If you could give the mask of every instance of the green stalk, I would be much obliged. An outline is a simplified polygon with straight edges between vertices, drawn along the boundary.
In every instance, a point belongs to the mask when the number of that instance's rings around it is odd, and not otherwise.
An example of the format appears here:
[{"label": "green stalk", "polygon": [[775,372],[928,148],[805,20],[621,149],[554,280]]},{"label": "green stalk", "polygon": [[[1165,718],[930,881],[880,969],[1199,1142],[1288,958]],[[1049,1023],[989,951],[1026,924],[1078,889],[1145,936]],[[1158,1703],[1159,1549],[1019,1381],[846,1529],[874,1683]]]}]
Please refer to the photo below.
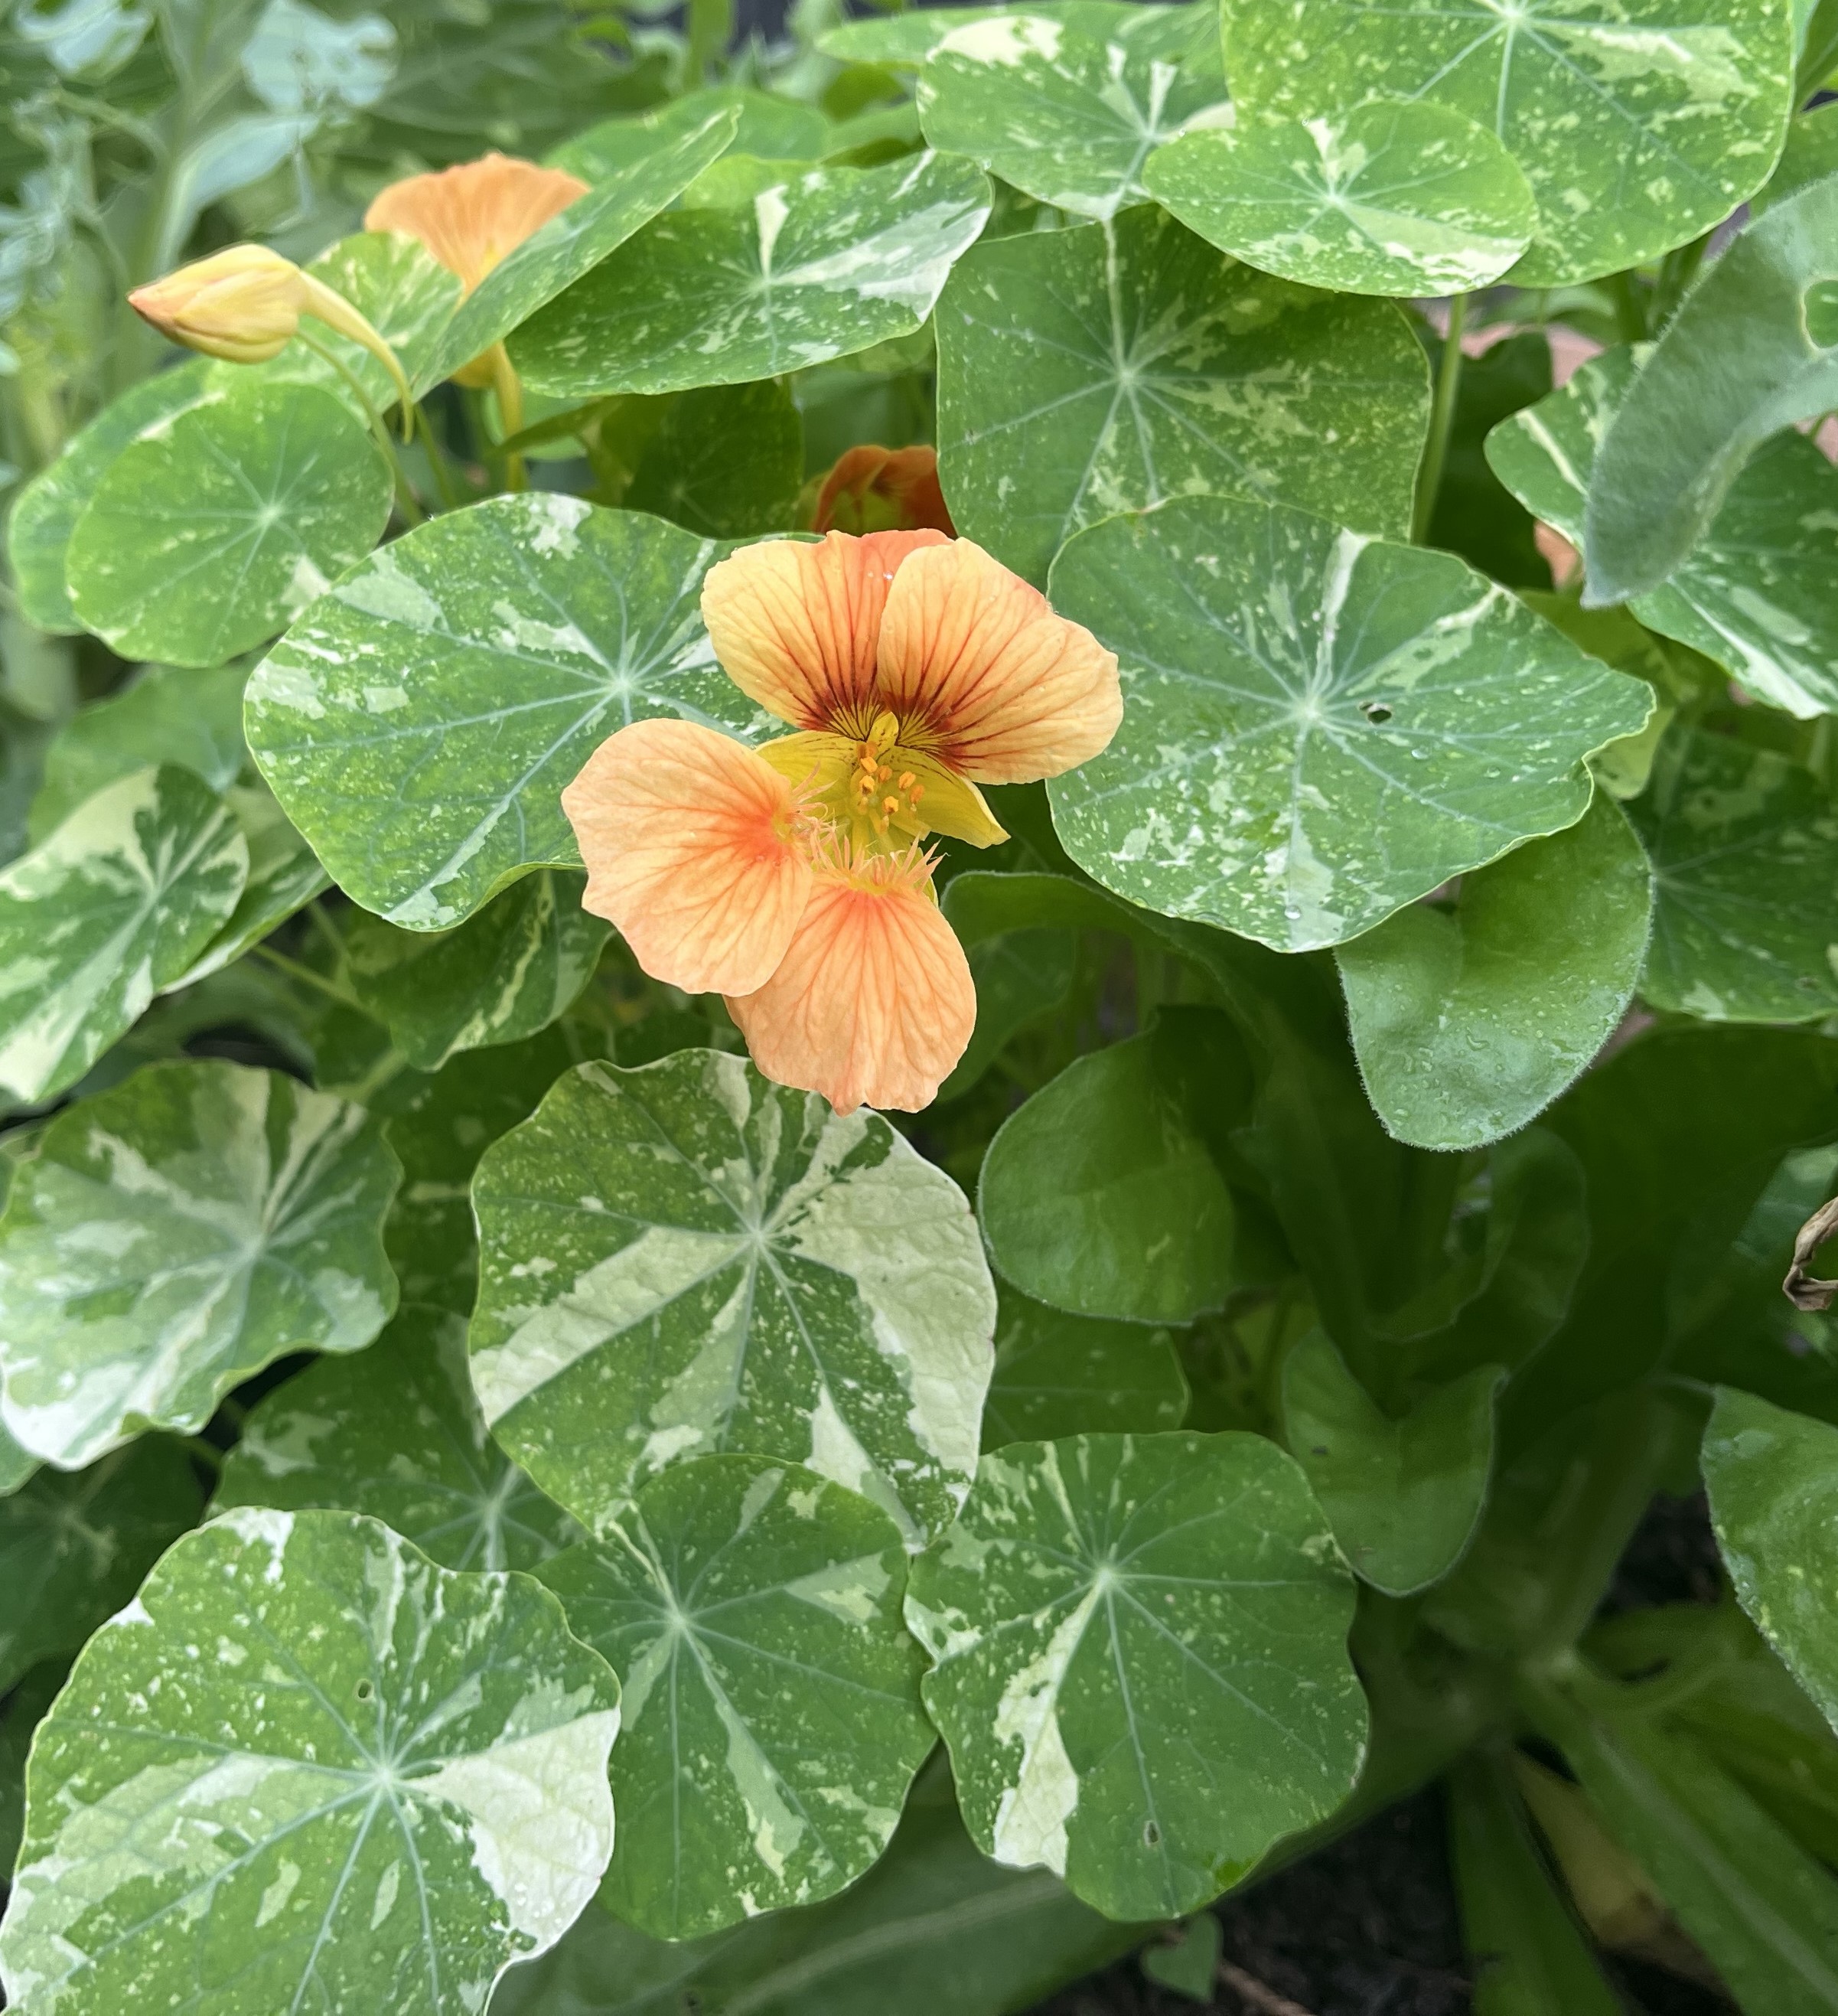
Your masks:
[{"label": "green stalk", "polygon": [[329,348],[316,339],[302,326],[296,330],[297,339],[339,373],[352,391],[363,411],[376,441],[389,463],[394,474],[397,502],[407,524],[412,527],[425,522],[426,517],[397,451],[394,437],[371,401],[361,380]]},{"label": "green stalk", "polygon": [[441,441],[423,403],[418,400],[415,406],[415,421],[419,430],[444,510],[457,509],[461,501],[444,445]]},{"label": "green stalk", "polygon": [[1419,472],[1411,535],[1413,543],[1426,544],[1442,481],[1460,383],[1462,362],[1461,340],[1466,319],[1468,297],[1461,294],[1451,298],[1447,330],[1437,376],[1429,436]]},{"label": "green stalk", "polygon": [[1646,340],[1649,334],[1646,311],[1636,289],[1635,273],[1629,268],[1610,277],[1606,284],[1614,304],[1619,330],[1623,340],[1631,344]]},{"label": "green stalk", "polygon": [[359,1013],[367,1013],[352,992],[336,982],[264,942],[250,948],[250,956],[259,959],[294,982],[308,987]]}]

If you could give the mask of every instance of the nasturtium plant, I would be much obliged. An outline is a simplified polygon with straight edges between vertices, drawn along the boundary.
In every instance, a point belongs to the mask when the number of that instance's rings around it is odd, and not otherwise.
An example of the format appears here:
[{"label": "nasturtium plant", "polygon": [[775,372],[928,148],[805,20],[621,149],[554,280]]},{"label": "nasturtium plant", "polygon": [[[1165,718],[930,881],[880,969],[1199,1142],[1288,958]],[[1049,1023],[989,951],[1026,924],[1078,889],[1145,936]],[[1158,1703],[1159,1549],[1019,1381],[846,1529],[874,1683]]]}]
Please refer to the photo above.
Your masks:
[{"label": "nasturtium plant", "polygon": [[[1123,1959],[1130,2000],[1339,2007],[1346,1925],[1294,1928],[1304,1977],[1268,1983],[1210,1906],[1415,1795],[1443,1803],[1450,1897],[1481,2016],[1606,2016],[1671,1971],[1744,2016],[1838,2011],[1838,0],[1074,0],[726,5],[85,0],[12,9],[0,32],[0,1999],[25,2016],[1017,2016]],[[1383,1820],[1361,1896],[1436,1887]]]}]

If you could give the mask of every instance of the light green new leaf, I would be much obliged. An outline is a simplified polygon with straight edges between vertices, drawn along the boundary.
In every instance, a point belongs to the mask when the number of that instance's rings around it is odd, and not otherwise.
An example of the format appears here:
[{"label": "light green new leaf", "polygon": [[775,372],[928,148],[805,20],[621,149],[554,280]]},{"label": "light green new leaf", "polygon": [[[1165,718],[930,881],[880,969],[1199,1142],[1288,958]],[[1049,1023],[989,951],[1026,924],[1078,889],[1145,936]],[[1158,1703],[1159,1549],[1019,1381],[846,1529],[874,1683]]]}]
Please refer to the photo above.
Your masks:
[{"label": "light green new leaf", "polygon": [[1705,1431],[1701,1460],[1718,1546],[1741,1604],[1828,1719],[1838,1729],[1838,1428],[1732,1388],[1723,1388]]},{"label": "light green new leaf", "polygon": [[142,380],[114,400],[67,443],[60,455],[17,494],[6,525],[6,547],[21,613],[38,628],[59,634],[79,632],[85,625],[70,603],[65,558],[72,531],[106,471],[131,442],[148,429],[156,428],[202,398],[208,381],[208,364],[193,358]]},{"label": "light green new leaf", "polygon": [[344,943],[351,984],[362,1007],[389,1028],[395,1045],[420,1070],[435,1071],[455,1053],[516,1041],[549,1025],[570,1006],[590,979],[611,927],[581,908],[584,876],[544,871],[523,879],[449,932],[412,932],[361,913],[351,919]]},{"label": "light green new leaf", "polygon": [[322,1507],[363,1512],[381,1520],[443,1567],[455,1569],[531,1569],[578,1535],[578,1530],[490,1440],[470,1385],[463,1318],[450,1312],[414,1305],[405,1308],[369,1348],[352,1356],[325,1356],[253,1408],[224,1465],[212,1509],[249,1504],[290,1510]]},{"label": "light green new leaf", "polygon": [[1796,422],[1819,417],[1838,404],[1838,329],[1822,311],[1838,268],[1838,175],[1811,184],[1756,219],[1705,272],[1675,314],[1603,434],[1592,475],[1582,546],[1587,568],[1586,600],[1605,605],[1656,589],[1675,574],[1712,528],[1731,489],[1761,443]]},{"label": "light green new leaf", "polygon": [[1573,826],[1588,807],[1592,787],[1583,758],[1645,723],[1652,689],[1600,663],[1454,556],[1376,541],[1300,513],[1246,501],[1192,499],[1098,526],[1070,544],[1052,569],[1054,605],[1118,652],[1125,704],[1122,728],[1105,754],[1048,786],[1056,830],[1078,865],[1120,895],[1168,914],[1214,923],[1286,952],[1356,938],[1405,904],[1527,839]]},{"label": "light green new leaf", "polygon": [[1002,1863],[1052,1867],[1081,1899],[1116,1918],[1174,1916],[1200,1906],[1252,1867],[1274,1841],[1331,1812],[1350,1790],[1365,1748],[1366,1707],[1346,1649],[1354,1588],[1299,1469],[1273,1443],[1257,1435],[1182,1433],[1142,1438],[1099,1435],[1013,1445],[985,1456],[960,1521],[912,1565],[908,1601],[908,1623],[936,1662],[923,1683],[926,1707],[949,1746],[964,1817],[979,1845]]},{"label": "light green new leaf", "polygon": [[1229,117],[1215,41],[1210,65],[1204,59],[1214,25],[1207,9],[1086,5],[1075,22],[1028,10],[953,25],[927,56],[918,85],[918,105],[926,140],[943,152],[968,156],[1012,185],[1063,211],[1102,219],[1146,199],[1142,167],[1154,149],[1190,126]]},{"label": "light green new leaf", "polygon": [[1301,119],[1336,117],[1375,95],[1450,105],[1491,130],[1522,168],[1540,207],[1538,236],[1512,277],[1527,286],[1550,286],[1604,275],[1642,262],[1712,228],[1765,181],[1780,150],[1793,99],[1793,37],[1789,0],[1226,0],[1227,65],[1241,116],[1272,113]]},{"label": "light green new leaf", "polygon": [[[1838,476],[1812,443],[1789,431],[1768,444],[1739,477],[1699,542],[1665,584],[1633,599],[1631,608],[1642,624],[1710,656],[1758,699],[1804,718],[1838,707],[1838,617],[1824,584],[1838,562]],[[1484,450],[1490,465],[1528,509],[1580,545],[1584,538],[1585,502],[1601,441],[1640,373],[1636,353],[1620,348],[1587,363],[1564,387],[1504,422],[1488,435]]]},{"label": "light green new leaf", "polygon": [[74,1474],[42,1468],[19,1490],[0,1500],[0,1584],[8,1593],[0,1618],[0,1695],[7,1692],[34,1663],[52,1654],[72,1655],[95,1629],[130,1599],[149,1568],[173,1539],[197,1522],[203,1498],[189,1458],[176,1442],[155,1435],[144,1438]]},{"label": "light green new leaf", "polygon": [[84,624],[123,654],[209,668],[264,641],[377,542],[390,517],[393,473],[369,431],[341,402],[315,387],[249,378],[211,391],[162,428],[142,434],[110,465],[72,532],[66,559],[73,602]]},{"label": "light green new leaf", "polygon": [[990,1144],[978,1187],[980,1214],[992,1258],[1004,1277],[1035,1298],[1076,1314],[1146,1323],[1183,1323],[1222,1306],[1233,1284],[1232,1196],[1160,1056],[1159,1032],[1150,1031],[1078,1059],[1006,1119]]},{"label": "light green new leaf", "polygon": [[1301,1340],[1285,1359],[1282,1374],[1284,1439],[1306,1475],[1347,1558],[1360,1577],[1389,1596],[1408,1596],[1441,1579],[1460,1559],[1479,1521],[1493,1464],[1494,1398],[1506,1375],[1498,1366],[1485,1365],[1430,1391],[1401,1419],[1387,1418],[1348,1370],[1326,1334],[1316,1330]]},{"label": "light green new leaf", "polygon": [[1307,285],[1356,293],[1404,297],[1470,291],[1497,281],[1524,251],[1535,228],[1536,207],[1523,175],[1492,134],[1454,109],[1431,102],[1370,100],[1331,119],[1247,120],[1231,128],[1188,134],[1158,149],[1143,175],[1147,192],[1195,232],[1257,268]]},{"label": "light green new leaf", "polygon": [[975,1225],[962,1192],[874,1113],[836,1116],[822,1098],[778,1087],[733,1055],[689,1049],[635,1070],[586,1064],[559,1081],[533,1118],[486,1150],[473,1186],[481,1239],[481,1285],[471,1334],[473,1381],[492,1431],[548,1492],[599,1533],[648,1477],[674,1460],[732,1449],[803,1463],[881,1504],[917,1544],[949,1521],[976,1468],[978,1424],[991,1372],[996,1298]]},{"label": "light green new leaf", "polygon": [[666,207],[728,146],[738,124],[738,111],[723,107],[674,136],[665,137],[642,158],[612,171],[503,258],[464,300],[415,373],[412,382],[418,394],[440,382],[529,319],[600,264]]},{"label": "light green new leaf", "polygon": [[159,990],[176,983],[234,913],[250,872],[249,848],[224,801],[191,772],[169,766],[137,770],[106,787],[66,819],[41,844],[0,873],[0,1089],[26,1103],[52,1096],[75,1082],[134,1023]]},{"label": "light green new leaf", "polygon": [[831,124],[816,108],[747,87],[732,85],[693,89],[640,116],[623,115],[602,121],[567,141],[549,156],[549,163],[595,185],[655,153],[662,140],[706,123],[711,114],[732,108],[739,118],[729,145],[732,152],[754,158],[807,163],[825,152]]},{"label": "light green new leaf", "polygon": [[162,992],[190,984],[226,967],[332,885],[312,848],[279,807],[271,792],[259,780],[250,787],[231,787],[225,798],[245,837],[250,858],[248,877],[238,903],[228,920],[180,977]]},{"label": "light green new leaf", "polygon": [[953,261],[975,240],[990,212],[987,179],[969,162],[926,154],[872,169],[824,168],[786,179],[732,207],[680,211],[660,218],[520,329],[509,344],[512,359],[533,390],[551,395],[581,398],[610,392],[654,392],[752,380],[806,368],[915,331],[930,314]]},{"label": "light green new leaf", "polygon": [[1640,977],[1654,909],[1653,877],[1641,844],[1613,801],[1599,794],[1583,819],[1563,832],[1528,843],[1463,878],[1452,909],[1412,904],[1336,952],[1354,1045],[1369,1096],[1390,1132],[1417,1147],[1446,1150],[1477,1147],[1515,1132],[1558,1096],[1592,1060],[1621,1020]]},{"label": "light green new leaf", "polygon": [[10,2001],[42,2011],[187,2007],[199,2016],[377,2006],[379,1993],[397,2016],[477,2016],[507,1964],[552,1946],[590,1900],[613,1847],[613,1818],[605,1767],[618,1723],[618,1683],[598,1655],[570,1636],[556,1598],[527,1576],[444,1571],[377,1521],[346,1513],[233,1510],[176,1544],[153,1572],[136,1602],[90,1640],[35,1743],[20,1863],[0,1935],[0,1965]]},{"label": "light green new leaf", "polygon": [[1005,1285],[999,1291],[995,1367],[983,1417],[982,1445],[986,1450],[1020,1441],[1048,1440],[1082,1432],[1152,1433],[1179,1428],[1187,1413],[1190,1391],[1170,1332],[1130,1323],[1085,1318],[1048,1307]]},{"label": "light green new leaf", "polygon": [[872,1504],[808,1470],[750,1455],[704,1457],[652,1478],[598,1546],[574,1546],[544,1568],[541,1578],[561,1598],[572,1629],[624,1676],[624,1727],[611,1773],[620,1834],[602,1901],[622,1919],[656,1937],[701,1936],[772,1910],[815,1903],[840,1890],[871,1867],[889,1842],[913,1775],[936,1740],[919,1702],[919,1654],[901,1623],[907,1562],[899,1528]]},{"label": "light green new leaf", "polygon": [[1143,207],[1108,223],[1009,237],[979,246],[959,264],[938,308],[938,442],[942,480],[957,527],[1038,585],[1064,541],[1106,517],[1200,491],[1289,502],[1370,531],[1402,537],[1407,531],[1430,398],[1425,355],[1395,307],[1307,291],[1239,265],[1153,207]]},{"label": "light green new leaf", "polygon": [[340,887],[358,902],[405,927],[430,932],[455,925],[532,866],[580,865],[559,796],[604,737],[633,720],[667,714],[746,734],[766,720],[717,667],[697,608],[701,580],[720,549],[648,516],[596,509],[570,495],[541,492],[498,498],[437,518],[379,552],[310,608],[252,676],[245,721],[256,760],[286,809]]},{"label": "light green new leaf", "polygon": [[360,1107],[311,1090],[283,1075],[210,1060],[154,1065],[56,1117],[37,1156],[18,1171],[0,1228],[0,1409],[9,1431],[28,1450],[66,1467],[83,1464],[148,1425],[197,1429],[229,1388],[290,1349],[352,1352],[370,1342],[395,1305],[395,1283],[383,1257],[380,1226],[401,1171],[376,1121]]},{"label": "light green new leaf", "polygon": [[1808,1021],[1838,1010],[1838,806],[1807,769],[1771,751],[1721,736],[1678,730],[1660,746],[1647,794],[1626,808],[1653,861],[1656,897],[1653,935],[1640,989],[1650,1004],[1717,1021]]}]

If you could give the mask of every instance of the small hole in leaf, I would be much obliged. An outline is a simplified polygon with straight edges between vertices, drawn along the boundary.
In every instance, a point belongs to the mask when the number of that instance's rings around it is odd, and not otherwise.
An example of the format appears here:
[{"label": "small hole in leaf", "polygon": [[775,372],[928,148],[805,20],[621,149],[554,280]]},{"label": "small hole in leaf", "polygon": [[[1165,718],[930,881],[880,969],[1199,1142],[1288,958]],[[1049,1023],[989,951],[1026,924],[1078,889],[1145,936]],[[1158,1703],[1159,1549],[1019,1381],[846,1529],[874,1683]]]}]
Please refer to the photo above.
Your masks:
[{"label": "small hole in leaf", "polygon": [[357,1697],[361,1701],[367,1701],[372,1697],[374,1692],[373,1683],[367,1678],[357,1682],[355,1690]]},{"label": "small hole in leaf", "polygon": [[1146,1845],[1152,1849],[1158,1846],[1161,1840],[1161,1833],[1158,1825],[1153,1820],[1146,1824],[1143,1832],[1143,1838]]},{"label": "small hole in leaf", "polygon": [[1360,703],[1360,711],[1369,722],[1376,725],[1382,725],[1390,721],[1394,710],[1387,704],[1376,700]]}]

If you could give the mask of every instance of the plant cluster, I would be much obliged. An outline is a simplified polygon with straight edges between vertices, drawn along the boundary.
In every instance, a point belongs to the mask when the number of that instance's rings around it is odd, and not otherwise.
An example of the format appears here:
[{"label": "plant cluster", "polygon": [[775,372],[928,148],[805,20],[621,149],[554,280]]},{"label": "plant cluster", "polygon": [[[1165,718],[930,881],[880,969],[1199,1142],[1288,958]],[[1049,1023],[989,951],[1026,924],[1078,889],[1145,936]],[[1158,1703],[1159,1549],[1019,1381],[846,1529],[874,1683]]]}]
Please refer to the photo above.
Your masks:
[{"label": "plant cluster", "polygon": [[[1838,1149],[1838,476],[1821,445],[1838,370],[1838,4],[1700,0],[1067,0],[870,15],[800,0],[787,39],[736,41],[724,0],[589,16],[551,0],[15,0],[1,31],[0,413],[11,486],[0,697],[0,1981],[23,2014],[998,2016],[1138,1946],[1151,1978],[1206,2000],[1221,1891],[1437,1781],[1481,2016],[1613,2016],[1629,1953],[1770,2016],[1838,2016],[1838,1341],[1815,1273]],[[1703,1492],[1726,1575],[1716,1604],[1604,1604],[1655,1496]]]}]

